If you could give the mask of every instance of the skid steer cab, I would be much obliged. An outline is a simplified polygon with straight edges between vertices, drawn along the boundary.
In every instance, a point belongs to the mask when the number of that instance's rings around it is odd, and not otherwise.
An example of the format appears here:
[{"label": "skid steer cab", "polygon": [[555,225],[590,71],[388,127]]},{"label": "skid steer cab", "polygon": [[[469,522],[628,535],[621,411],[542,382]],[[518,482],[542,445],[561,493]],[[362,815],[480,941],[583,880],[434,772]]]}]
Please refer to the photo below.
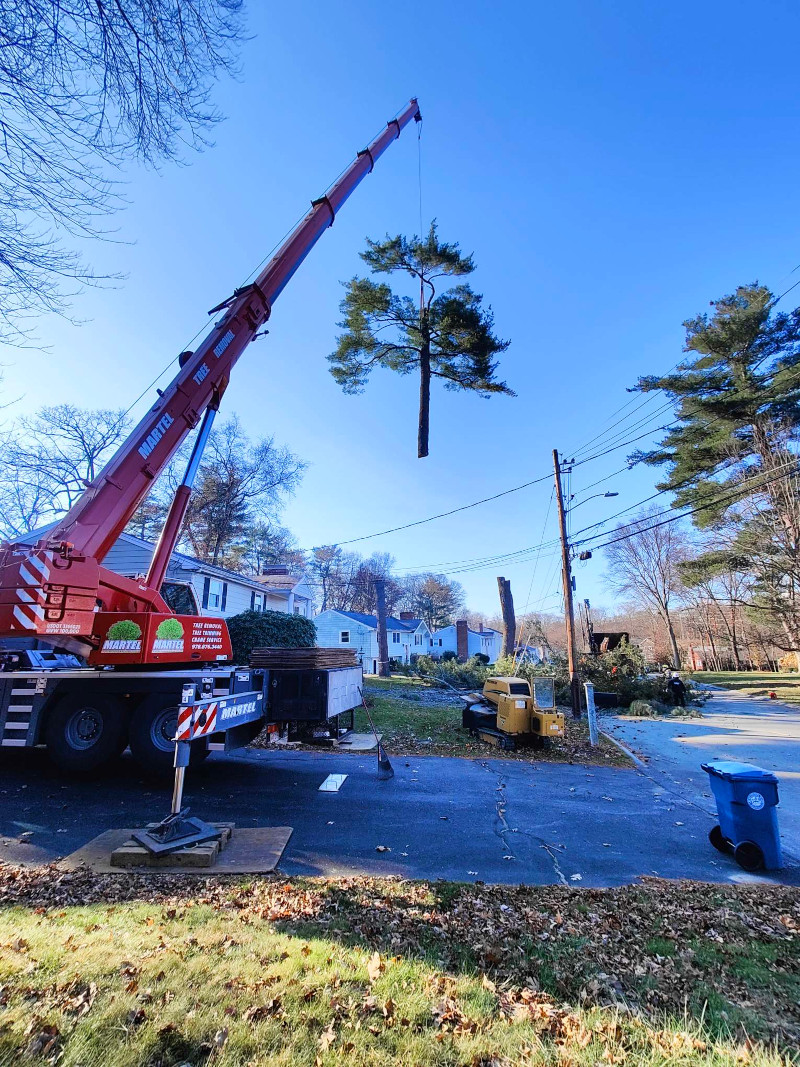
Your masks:
[{"label": "skid steer cab", "polygon": [[470,693],[464,698],[465,706],[462,715],[462,726],[474,736],[505,750],[512,750],[521,745],[543,746],[548,738],[563,737],[565,732],[565,716],[555,708],[555,679],[543,677],[533,679],[533,686],[524,678],[499,676],[486,679],[482,693]]}]

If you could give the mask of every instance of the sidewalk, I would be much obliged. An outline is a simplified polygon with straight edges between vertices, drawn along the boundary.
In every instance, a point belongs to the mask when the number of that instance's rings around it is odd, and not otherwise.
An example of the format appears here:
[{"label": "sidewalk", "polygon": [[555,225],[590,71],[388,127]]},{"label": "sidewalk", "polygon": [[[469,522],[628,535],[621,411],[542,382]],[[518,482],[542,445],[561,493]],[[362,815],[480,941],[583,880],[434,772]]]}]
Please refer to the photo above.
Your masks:
[{"label": "sidewalk", "polygon": [[702,763],[715,758],[732,759],[755,764],[775,773],[779,777],[780,805],[778,812],[784,851],[796,859],[800,859],[800,707],[748,696],[729,690],[714,690],[712,697],[702,708],[703,719],[641,719],[611,715],[603,716],[602,727],[647,761],[649,775],[667,788],[709,812],[714,812],[714,802],[708,784],[708,775],[700,769]]}]

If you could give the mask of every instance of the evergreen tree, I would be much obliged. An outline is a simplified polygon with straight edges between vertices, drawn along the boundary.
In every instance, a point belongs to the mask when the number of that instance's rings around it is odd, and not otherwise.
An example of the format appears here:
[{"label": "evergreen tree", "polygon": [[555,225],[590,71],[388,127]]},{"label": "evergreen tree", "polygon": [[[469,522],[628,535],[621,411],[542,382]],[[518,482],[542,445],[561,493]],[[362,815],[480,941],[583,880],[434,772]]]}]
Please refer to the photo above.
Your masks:
[{"label": "evergreen tree", "polygon": [[788,313],[776,313],[773,293],[755,283],[713,302],[714,312],[687,321],[685,351],[693,355],[664,377],[643,377],[636,387],[645,392],[661,389],[676,403],[676,420],[656,449],[634,457],[652,465],[667,464],[667,477],[657,488],[674,492],[673,506],[701,508],[692,518],[697,526],[714,529],[733,524],[737,531],[727,550],[731,560],[720,559],[719,549],[707,560],[709,572],[748,567],[753,577],[749,610],[778,618],[787,647],[800,648],[800,520],[796,476],[798,468],[796,448],[800,433],[800,308]]},{"label": "evergreen tree", "polygon": [[434,221],[426,238],[395,236],[378,243],[368,239],[368,249],[360,255],[374,274],[405,274],[416,280],[419,297],[393,293],[389,284],[356,277],[349,282],[341,308],[344,316],[336,351],[329,357],[332,375],[348,394],[362,392],[374,367],[383,367],[404,375],[418,370],[420,378],[418,434],[418,457],[428,456],[431,377],[440,378],[447,389],[472,391],[487,397],[494,392],[514,395],[504,382],[496,381],[497,357],[510,343],[494,336],[492,309],[482,307],[482,297],[463,283],[436,293],[441,279],[467,276],[476,269],[471,256],[463,256],[458,245],[440,241]]}]

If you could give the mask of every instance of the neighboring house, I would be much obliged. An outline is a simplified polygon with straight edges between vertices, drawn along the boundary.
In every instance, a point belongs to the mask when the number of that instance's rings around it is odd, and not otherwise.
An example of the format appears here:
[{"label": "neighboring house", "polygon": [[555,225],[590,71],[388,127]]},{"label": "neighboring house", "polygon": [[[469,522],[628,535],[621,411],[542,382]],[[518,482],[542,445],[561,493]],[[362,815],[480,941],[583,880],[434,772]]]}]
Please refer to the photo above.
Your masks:
[{"label": "neighboring house", "polygon": [[254,580],[263,587],[263,609],[285,612],[311,618],[313,611],[312,593],[304,576],[292,575],[287,566],[276,566],[265,567],[262,574],[256,576]]},{"label": "neighboring house", "polygon": [[[317,644],[322,647],[352,648],[367,674],[377,674],[379,657],[376,616],[372,615],[329,609],[318,614],[314,619],[317,629]],[[407,612],[401,612],[399,618],[387,616],[387,633],[389,657],[408,665],[413,655],[429,654],[432,635],[426,623]]]},{"label": "neighboring house", "polygon": [[459,659],[463,661],[476,654],[488,656],[490,663],[494,663],[501,654],[502,642],[502,633],[487,627],[478,632],[470,628],[464,619],[431,634],[430,654],[437,658],[447,651],[456,653]]},{"label": "neighboring house", "polygon": [[[246,610],[268,610],[298,614],[311,618],[313,613],[312,593],[304,578],[289,576],[287,568],[269,568],[267,574],[257,577],[248,577],[224,568],[204,563],[182,552],[173,552],[162,591],[171,608],[178,613],[192,611],[185,591],[188,584],[193,590],[202,615],[227,618]],[[154,547],[153,543],[128,533],[123,533],[112,547],[103,562],[103,566],[127,577],[134,577],[147,573]],[[45,528],[30,533],[19,540],[31,543],[38,541],[47,528]]]},{"label": "neighboring house", "polygon": [[533,646],[526,644],[516,646],[514,653],[514,658],[518,664],[530,663],[536,665],[549,662],[549,658],[542,646]]}]

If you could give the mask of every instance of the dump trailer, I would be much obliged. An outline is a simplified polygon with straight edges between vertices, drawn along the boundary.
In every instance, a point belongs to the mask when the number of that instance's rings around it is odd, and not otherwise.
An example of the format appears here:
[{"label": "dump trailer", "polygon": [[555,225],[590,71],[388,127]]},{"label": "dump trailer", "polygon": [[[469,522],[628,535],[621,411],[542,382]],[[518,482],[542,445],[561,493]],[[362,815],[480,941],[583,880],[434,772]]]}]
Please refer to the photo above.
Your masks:
[{"label": "dump trailer", "polygon": [[[217,318],[196,350],[180,353],[178,373],[100,473],[58,523],[35,543],[13,542],[0,546],[0,745],[10,749],[44,745],[64,770],[93,771],[128,746],[146,770],[171,765],[176,737],[191,741],[194,759],[202,759],[211,743],[244,744],[263,728],[284,734],[300,721],[323,729],[336,705],[336,717],[360,703],[360,669],[354,666],[317,670],[315,679],[296,679],[296,695],[287,679],[275,684],[278,671],[233,664],[230,637],[224,619],[174,612],[161,592],[168,564],[179,538],[198,468],[233,367],[251,341],[264,334],[273,304],[353,191],[408,124],[421,118],[414,98],[345,170],[292,231],[257,277],[210,310]],[[176,490],[146,575],[125,578],[102,563],[157,479],[193,430],[196,434],[183,480]],[[303,706],[307,717],[294,713]]]},{"label": "dump trailer", "polygon": [[555,687],[553,678],[534,678],[533,687],[525,678],[498,676],[487,679],[481,693],[470,693],[464,698],[465,706],[462,715],[462,725],[474,735],[505,750],[513,750],[519,745],[529,744],[540,747],[549,738],[565,736],[565,716],[555,708]]}]

